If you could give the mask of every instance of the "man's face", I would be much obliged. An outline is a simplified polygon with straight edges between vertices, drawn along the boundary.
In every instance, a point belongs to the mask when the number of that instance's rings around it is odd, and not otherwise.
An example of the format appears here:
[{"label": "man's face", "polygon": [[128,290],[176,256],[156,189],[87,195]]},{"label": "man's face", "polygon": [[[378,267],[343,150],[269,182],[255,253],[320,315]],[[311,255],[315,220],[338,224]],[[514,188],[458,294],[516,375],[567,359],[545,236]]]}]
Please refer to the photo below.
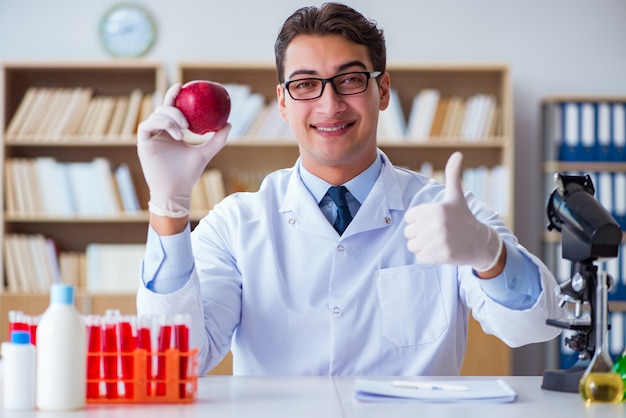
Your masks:
[{"label": "man's face", "polygon": [[[359,94],[343,96],[336,93],[330,82],[326,84],[321,97],[310,100],[294,100],[282,85],[278,86],[277,91],[281,115],[288,123],[299,145],[302,162],[308,170],[331,183],[344,182],[355,176],[370,165],[376,156],[376,132],[379,111],[387,108],[389,95],[389,75],[385,73],[377,79],[373,78],[369,80],[367,90]],[[350,72],[370,72],[380,70],[372,67],[366,47],[351,42],[337,35],[316,36],[310,35],[299,35],[289,45],[285,53],[284,66],[284,77],[286,81],[308,78],[329,78],[339,74]]]}]

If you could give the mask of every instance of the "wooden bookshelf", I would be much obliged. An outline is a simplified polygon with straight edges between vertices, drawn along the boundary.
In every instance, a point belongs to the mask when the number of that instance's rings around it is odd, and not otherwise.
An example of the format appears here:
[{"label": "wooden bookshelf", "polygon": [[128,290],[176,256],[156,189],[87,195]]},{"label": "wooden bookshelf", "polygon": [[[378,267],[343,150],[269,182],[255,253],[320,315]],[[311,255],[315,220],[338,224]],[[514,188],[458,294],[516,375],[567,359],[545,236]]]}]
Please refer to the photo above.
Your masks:
[{"label": "wooden bookshelf", "polygon": [[[118,138],[90,136],[88,141],[76,136],[59,138],[6,136],[6,131],[28,89],[32,88],[91,87],[96,94],[107,96],[128,95],[137,87],[148,93],[163,93],[168,86],[162,64],[139,61],[97,63],[11,62],[3,64],[1,85],[4,89],[1,115],[3,164],[7,159],[47,156],[63,161],[87,161],[97,156],[107,158],[114,164],[128,164],[143,211],[137,216],[122,215],[108,218],[82,218],[28,217],[2,212],[0,237],[10,233],[41,233],[54,239],[62,250],[83,251],[90,242],[145,243],[147,224],[146,208],[148,193],[137,159],[134,135],[122,135]],[[502,64],[421,64],[399,62],[389,64],[392,86],[397,89],[397,102],[403,122],[407,124],[415,96],[425,89],[437,89],[443,97],[459,96],[465,100],[476,94],[491,94],[498,106],[498,129],[495,134],[469,140],[461,135],[431,137],[418,141],[379,136],[380,147],[396,165],[418,170],[428,161],[435,171],[442,171],[450,154],[458,149],[465,154],[464,168],[503,166],[508,173],[505,186],[499,191],[508,209],[502,215],[511,226],[514,218],[513,191],[514,161],[512,92],[508,67]],[[244,134],[235,140],[230,139],[225,148],[211,161],[209,168],[219,169],[222,174],[226,193],[257,187],[259,179],[272,170],[292,166],[299,155],[295,140],[286,135],[265,138]],[[248,86],[268,104],[276,97],[277,78],[273,63],[237,62],[223,63],[183,62],[178,65],[177,81],[185,82],[197,79],[206,79],[223,83],[237,83]],[[475,321],[471,320],[467,353],[462,372],[468,375],[506,375],[512,372],[511,350],[494,337],[485,335]],[[108,295],[83,295],[80,307],[87,312],[115,305],[130,313],[134,313],[134,295],[121,297],[114,303]],[[0,299],[1,331],[6,332],[6,310],[23,304],[25,300],[32,301],[33,312],[47,306],[47,299],[40,295],[13,295],[5,291]],[[230,355],[215,372],[228,374],[232,368]]]},{"label": "wooden bookshelf", "polygon": [[[129,117],[129,131],[111,135],[104,133],[59,133],[52,126],[71,114],[61,115],[69,106],[59,95],[56,103],[61,103],[51,116],[40,115],[31,123],[40,123],[34,131],[19,133],[13,126],[28,91],[41,91],[45,89],[70,92],[88,88],[92,97],[128,97],[138,88],[144,97],[161,96],[166,86],[165,70],[162,64],[142,61],[107,62],[4,62],[1,67],[0,81],[2,92],[0,118],[2,150],[2,167],[3,206],[0,236],[4,238],[8,234],[42,234],[54,241],[58,251],[84,252],[89,243],[144,243],[147,231],[147,206],[148,193],[136,154],[136,128],[139,117]],[[96,158],[105,158],[114,166],[124,164],[128,166],[141,208],[138,214],[130,215],[122,213],[113,216],[87,217],[76,214],[65,216],[50,216],[45,213],[26,214],[7,210],[5,168],[12,159],[32,159],[50,157],[61,163],[89,162]],[[21,310],[31,315],[40,315],[49,303],[49,293],[20,294],[12,293],[6,287],[4,240],[0,263],[3,273],[3,292],[0,298],[0,334],[3,340],[8,339],[8,310]],[[135,294],[107,295],[89,294],[83,289],[77,289],[77,306],[82,313],[102,313],[109,308],[119,308],[123,313],[135,314]],[[52,112],[55,106],[49,105],[47,111]],[[49,119],[49,125],[44,126],[44,119]]]}]

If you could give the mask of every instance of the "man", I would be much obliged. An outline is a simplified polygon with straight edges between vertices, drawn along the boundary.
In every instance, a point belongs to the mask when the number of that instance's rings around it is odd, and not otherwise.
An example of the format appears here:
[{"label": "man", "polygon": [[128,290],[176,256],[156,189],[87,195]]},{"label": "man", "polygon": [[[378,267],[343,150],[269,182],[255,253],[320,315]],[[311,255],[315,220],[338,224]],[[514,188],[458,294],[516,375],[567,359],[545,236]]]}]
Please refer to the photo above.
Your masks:
[{"label": "man", "polygon": [[383,31],[357,11],[338,3],[300,9],[285,21],[275,45],[280,111],[298,141],[300,156],[294,167],[269,174],[258,192],[233,194],[219,204],[190,232],[188,214],[191,188],[211,158],[223,147],[230,127],[223,128],[204,146],[190,147],[180,140],[188,122],[172,104],[180,86],[170,88],[162,105],[138,129],[138,152],[150,192],[150,228],[138,299],[139,314],[190,313],[192,346],[199,346],[201,374],[211,369],[232,349],[234,374],[369,375],[458,375],[465,351],[468,315],[471,310],[486,332],[494,334],[511,346],[552,339],[560,330],[545,325],[545,319],[560,316],[553,290],[557,283],[544,265],[521,246],[492,209],[462,192],[460,184],[461,154],[454,154],[447,165],[445,186],[414,172],[395,167],[376,146],[377,115],[388,106],[390,84]]}]

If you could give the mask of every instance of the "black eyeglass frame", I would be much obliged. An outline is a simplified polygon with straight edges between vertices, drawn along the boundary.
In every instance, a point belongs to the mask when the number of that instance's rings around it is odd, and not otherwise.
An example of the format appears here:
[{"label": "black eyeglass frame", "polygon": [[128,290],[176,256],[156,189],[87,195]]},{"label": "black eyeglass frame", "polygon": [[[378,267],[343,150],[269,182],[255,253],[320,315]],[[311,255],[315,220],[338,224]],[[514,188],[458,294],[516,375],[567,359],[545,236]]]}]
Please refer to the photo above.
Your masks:
[{"label": "black eyeglass frame", "polygon": [[[329,78],[322,78],[308,77],[287,81],[283,83],[283,86],[293,100],[300,101],[314,100],[317,99],[323,95],[326,84],[330,83],[336,94],[342,96],[350,96],[364,93],[369,88],[369,79],[379,77],[383,73],[380,71],[349,71],[351,72],[341,73]],[[358,92],[348,93],[343,93],[339,92],[334,82],[334,80],[340,77],[348,75],[349,74],[360,74],[368,76],[366,80],[364,89]],[[314,80],[322,82],[322,86],[319,95],[311,98],[295,98],[290,91],[289,87],[292,83],[304,81],[305,80]]]}]

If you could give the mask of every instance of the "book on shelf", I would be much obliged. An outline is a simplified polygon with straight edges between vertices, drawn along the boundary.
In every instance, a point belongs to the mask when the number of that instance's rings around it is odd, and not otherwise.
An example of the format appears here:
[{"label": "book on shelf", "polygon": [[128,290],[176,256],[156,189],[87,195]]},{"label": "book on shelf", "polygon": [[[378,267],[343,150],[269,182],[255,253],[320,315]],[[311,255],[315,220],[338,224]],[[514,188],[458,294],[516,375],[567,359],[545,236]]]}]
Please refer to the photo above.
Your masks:
[{"label": "book on shelf", "polygon": [[626,161],[626,102],[610,101],[584,101],[566,100],[547,103],[544,113],[544,122],[550,149],[547,157],[552,160],[581,162],[586,161],[593,162]]},{"label": "book on shelf", "polygon": [[53,216],[68,216],[74,212],[68,207],[64,189],[56,178],[59,174],[56,167],[57,163],[52,157],[39,157],[34,160],[37,181],[40,186],[39,188],[42,204],[43,213]]},{"label": "book on shelf", "polygon": [[458,96],[451,96],[448,100],[448,104],[447,108],[446,113],[443,118],[440,134],[441,137],[448,138],[458,136],[458,132],[456,132],[457,120],[459,119],[461,110],[462,102],[462,98]]},{"label": "book on shelf", "polygon": [[406,131],[406,140],[414,142],[425,142],[435,138],[439,141],[453,139],[468,141],[484,141],[502,133],[498,129],[500,115],[496,99],[493,95],[477,94],[465,98],[458,96],[442,96],[438,90],[426,88],[421,90],[413,99],[408,119]]},{"label": "book on shelf", "polygon": [[48,105],[49,100],[51,93],[51,88],[41,88],[36,91],[35,96],[30,104],[29,108],[26,115],[19,128],[18,132],[15,133],[21,137],[29,139],[34,135],[37,129],[37,125],[43,118]]},{"label": "book on shelf", "polygon": [[70,181],[70,188],[75,199],[76,215],[83,217],[99,217],[104,216],[104,209],[100,203],[100,192],[96,187],[97,182],[96,173],[92,166],[91,162],[73,162],[71,163],[66,163]]},{"label": "book on shelf", "polygon": [[115,99],[115,104],[111,120],[107,128],[106,135],[112,138],[117,138],[120,136],[126,113],[128,109],[129,97],[125,96],[120,96]]},{"label": "book on shelf", "polygon": [[5,160],[6,174],[5,185],[10,182],[10,186],[5,187],[6,210],[9,212],[16,212],[28,217],[36,216],[42,211],[41,202],[38,196],[39,188],[35,179],[36,174],[32,160],[24,158],[14,158]]},{"label": "book on shelf", "polygon": [[58,264],[56,246],[53,240],[40,234],[20,234],[12,233],[5,235],[5,270],[7,281],[7,290],[12,293],[41,293],[49,291],[50,284],[60,281],[61,277]]},{"label": "book on shelf", "polygon": [[139,122],[149,116],[154,106],[154,100],[151,94],[145,94],[139,89],[134,89],[130,94],[121,96],[95,95],[94,89],[89,87],[58,88],[54,87],[30,87],[25,93],[7,127],[6,134],[8,140],[57,142],[65,139],[78,137],[82,140],[91,138],[99,140],[108,138],[115,139],[134,135]]},{"label": "book on shelf", "polygon": [[140,271],[141,261],[145,253],[145,244],[123,244],[89,243],[86,249],[86,262],[87,274],[86,278],[87,290],[91,293],[136,293],[140,282]]},{"label": "book on shelf", "polygon": [[596,107],[594,103],[586,102],[580,104],[579,110],[580,114],[579,141],[580,139],[579,152],[579,159],[582,161],[594,161],[596,158],[595,152],[596,142],[596,128],[595,124],[596,120]]},{"label": "book on shelf", "polygon": [[260,94],[254,93],[249,85],[234,83],[228,83],[223,85],[227,91],[231,100],[231,109],[228,121],[232,126],[229,136],[230,139],[235,140],[244,135],[245,135],[257,114],[258,114],[265,104],[265,98]]},{"label": "book on shelf", "polygon": [[36,95],[38,94],[38,89],[34,87],[29,87],[26,91],[11,120],[7,126],[7,128],[5,132],[7,137],[8,136],[18,135],[22,128],[24,124],[26,119],[32,111],[33,104],[36,99]]},{"label": "book on shelf", "polygon": [[389,104],[387,108],[379,113],[378,131],[377,133],[379,138],[388,141],[394,142],[399,141],[403,141],[405,138],[407,128],[399,97],[396,89],[391,88],[389,94]]},{"label": "book on shelf", "polygon": [[467,99],[465,107],[465,111],[461,127],[460,134],[461,138],[471,141],[483,140],[490,135],[490,131],[492,124],[492,120],[496,104],[494,96],[482,94],[476,94]]},{"label": "book on shelf", "polygon": [[14,215],[28,216],[69,217],[73,216],[94,217],[114,217],[123,214],[135,214],[140,211],[137,195],[128,166],[123,163],[114,168],[109,160],[103,157],[96,157],[92,161],[60,162],[50,157],[38,157],[33,159],[10,158],[5,161],[5,191],[6,211]]},{"label": "book on shelf", "polygon": [[63,251],[59,253],[58,261],[61,278],[61,283],[70,284],[79,289],[86,289],[86,277],[87,273],[86,264],[86,256],[85,252]]},{"label": "book on shelf", "polygon": [[56,133],[62,138],[77,134],[81,122],[88,108],[90,100],[94,93],[93,89],[89,88],[73,88],[70,101],[65,114],[61,120]]},{"label": "book on shelf", "polygon": [[154,110],[155,106],[155,94],[145,94],[142,98],[136,125],[132,132],[135,133],[137,128],[138,124],[147,119]]},{"label": "book on shelf", "polygon": [[414,97],[411,108],[407,129],[407,136],[410,141],[419,142],[425,142],[429,137],[436,109],[441,96],[439,91],[435,89],[423,89]]},{"label": "book on shelf", "polygon": [[116,179],[113,173],[113,169],[108,159],[100,157],[96,157],[91,162],[91,168],[94,172],[96,182],[90,187],[97,192],[99,196],[100,212],[102,216],[118,216],[122,211],[122,205],[116,184]]},{"label": "book on shelf", "polygon": [[60,120],[60,114],[67,106],[67,101],[68,97],[65,93],[66,89],[52,88],[50,91],[50,96],[46,106],[46,108],[42,115],[41,119],[39,119],[34,131],[34,139],[39,139],[50,133],[54,130],[54,125]]},{"label": "book on shelf", "polygon": [[253,122],[253,126],[259,129],[253,132],[247,134],[251,137],[263,139],[286,139],[291,138],[291,132],[288,123],[282,119],[279,109],[278,100],[274,99],[266,105],[268,111],[263,113],[264,119],[259,123]]},{"label": "book on shelf", "polygon": [[201,176],[192,189],[191,202],[191,207],[192,211],[208,211],[212,209],[214,205],[220,202],[226,196],[225,188],[221,171],[217,169],[211,168],[204,171]]},{"label": "book on shelf", "polygon": [[448,107],[450,100],[448,97],[441,97],[438,101],[429,135],[430,138],[440,137],[441,135],[444,120]]},{"label": "book on shelf", "polygon": [[121,134],[122,136],[126,136],[133,135],[136,131],[137,126],[143,98],[145,93],[140,89],[135,89],[130,93],[127,112],[126,116],[122,125]]},{"label": "book on shelf", "polygon": [[119,195],[121,202],[121,206],[126,214],[135,214],[141,211],[141,210],[136,191],[128,165],[124,163],[122,163],[115,169],[114,174]]},{"label": "book on shelf", "polygon": [[108,127],[111,121],[115,107],[115,98],[110,96],[101,96],[94,100],[99,100],[99,104],[94,122],[90,128],[89,135],[100,138],[106,135]]}]

